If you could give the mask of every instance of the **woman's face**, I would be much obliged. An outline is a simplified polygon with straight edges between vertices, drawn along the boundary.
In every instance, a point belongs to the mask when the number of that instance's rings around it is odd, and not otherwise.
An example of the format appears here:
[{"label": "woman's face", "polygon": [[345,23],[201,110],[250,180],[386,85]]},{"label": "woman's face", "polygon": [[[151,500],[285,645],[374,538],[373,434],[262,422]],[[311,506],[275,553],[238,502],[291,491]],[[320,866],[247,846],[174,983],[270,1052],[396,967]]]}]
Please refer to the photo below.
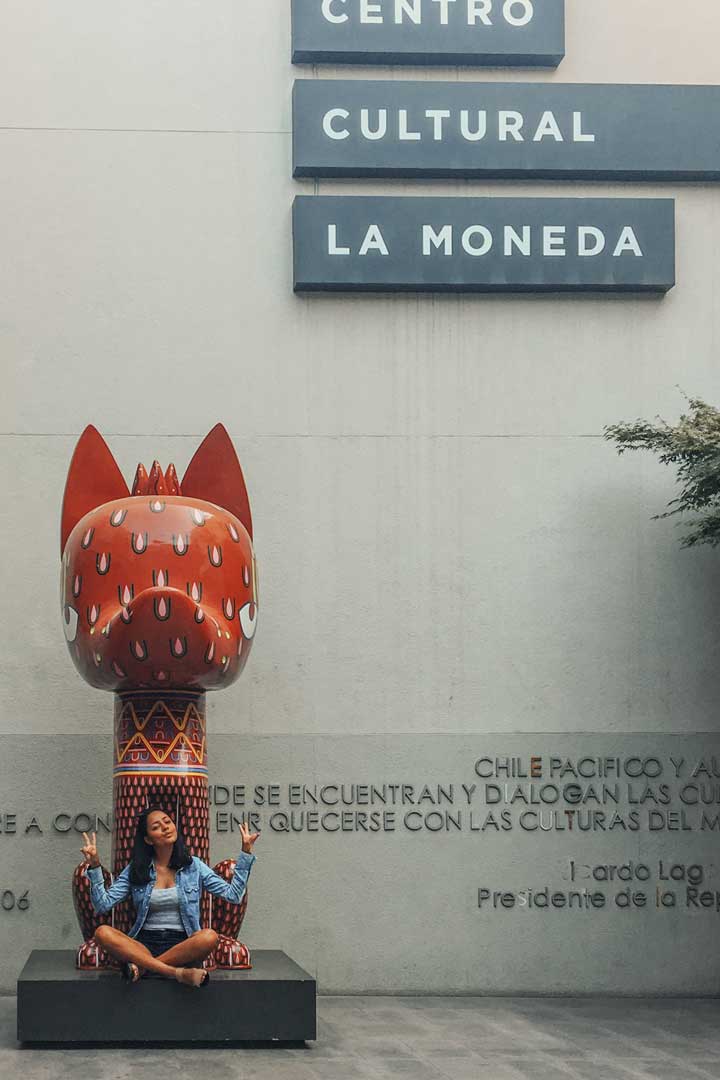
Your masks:
[{"label": "woman's face", "polygon": [[146,820],[146,841],[154,847],[174,844],[177,838],[177,830],[171,817],[163,811],[151,811]]}]

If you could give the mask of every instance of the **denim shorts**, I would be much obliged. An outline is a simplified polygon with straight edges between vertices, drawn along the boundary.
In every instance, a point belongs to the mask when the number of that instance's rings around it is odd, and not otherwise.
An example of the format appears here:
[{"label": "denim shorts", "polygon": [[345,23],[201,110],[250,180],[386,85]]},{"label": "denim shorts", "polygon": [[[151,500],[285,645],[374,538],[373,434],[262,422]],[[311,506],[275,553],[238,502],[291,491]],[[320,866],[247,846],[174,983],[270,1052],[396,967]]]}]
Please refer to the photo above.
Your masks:
[{"label": "denim shorts", "polygon": [[142,928],[137,936],[136,940],[147,948],[155,958],[165,952],[175,945],[187,939],[187,934],[183,931],[168,929],[160,929],[154,930]]}]

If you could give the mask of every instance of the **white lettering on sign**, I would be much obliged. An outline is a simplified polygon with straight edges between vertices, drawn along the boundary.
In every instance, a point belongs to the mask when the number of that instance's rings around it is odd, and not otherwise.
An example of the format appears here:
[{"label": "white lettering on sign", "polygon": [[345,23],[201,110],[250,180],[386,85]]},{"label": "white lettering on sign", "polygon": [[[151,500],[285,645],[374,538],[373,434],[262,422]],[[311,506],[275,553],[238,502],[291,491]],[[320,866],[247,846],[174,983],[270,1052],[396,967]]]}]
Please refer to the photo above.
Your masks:
[{"label": "white lettering on sign", "polygon": [[421,25],[422,21],[421,0],[395,0],[395,24],[402,24],[405,15],[416,25]]},{"label": "white lettering on sign", "polygon": [[[471,226],[464,230],[461,241],[463,249],[466,253],[474,257],[478,257],[486,254],[492,249],[493,243],[493,236],[489,229],[484,226],[479,225]],[[476,242],[476,238],[479,238],[479,242]]]},{"label": "white lettering on sign", "polygon": [[[377,224],[372,224],[367,227],[364,238],[358,252],[358,256],[365,256],[371,252],[378,252],[385,257],[390,254],[381,230]],[[328,224],[328,255],[338,256],[352,254],[351,248],[338,243],[338,229],[337,224]]]},{"label": "white lettering on sign", "polygon": [[453,241],[452,228],[449,224],[444,226],[437,232],[429,225],[424,225],[422,233],[423,241],[423,248],[422,252],[423,256],[427,256],[431,254],[431,245],[438,249],[442,245],[444,249],[443,255],[452,255],[453,251]]},{"label": "white lettering on sign", "polygon": [[370,0],[360,0],[360,19],[361,23],[383,23],[383,18],[381,4]]},{"label": "white lettering on sign", "polygon": [[451,3],[455,4],[457,0],[433,0],[431,1],[439,5],[440,9],[440,21],[441,25],[448,25],[449,21],[449,4]]},{"label": "white lettering on sign", "polygon": [[600,229],[590,226],[580,226],[578,232],[578,255],[584,257],[589,257],[601,254],[605,248],[605,237]]},{"label": "white lettering on sign", "polygon": [[507,141],[509,135],[517,141],[524,141],[521,132],[524,121],[522,115],[515,111],[500,111],[498,115],[498,135],[500,141]]},{"label": "white lettering on sign", "polygon": [[351,248],[337,245],[337,224],[328,224],[328,255],[347,255],[351,254]]},{"label": "white lettering on sign", "polygon": [[[517,227],[506,225],[502,227],[503,253],[505,257],[531,257],[538,247],[546,258],[563,257],[567,255],[570,245],[567,226],[549,225],[535,227],[535,235],[530,224]],[[445,256],[452,256],[454,251],[454,237],[453,226],[449,224],[438,226],[422,224],[422,255],[427,257],[439,253]],[[576,242],[572,253],[589,258],[601,255],[607,246],[607,238],[603,229],[590,225],[580,225],[577,230]],[[468,226],[462,233],[461,245],[466,254],[476,257],[488,254],[494,247],[495,237],[489,228],[479,224]],[[615,258],[625,254],[640,258],[644,255],[634,229],[630,226],[623,226],[613,252]]]},{"label": "white lettering on sign", "polygon": [[387,109],[382,109],[377,110],[377,117],[376,126],[373,128],[370,123],[369,114],[369,110],[361,109],[361,133],[363,137],[370,141],[384,138],[387,132]]},{"label": "white lettering on sign", "polygon": [[506,257],[510,257],[513,253],[513,246],[517,249],[518,253],[526,257],[531,256],[531,231],[530,226],[522,226],[522,237],[513,227],[507,226],[504,231],[504,253]]},{"label": "white lettering on sign", "polygon": [[564,139],[554,115],[551,111],[544,112],[539,125],[533,137],[533,141],[539,142],[548,136],[555,139],[558,142],[563,142]]},{"label": "white lettering on sign", "polygon": [[[503,225],[495,232],[487,226],[478,223],[467,226],[460,235],[460,247],[464,253],[474,258],[485,256],[494,250],[496,242],[502,238],[503,255],[508,258],[517,256],[528,258],[539,252],[545,258],[565,257],[569,253],[586,258],[598,257],[608,247],[608,239],[604,230],[592,225],[579,225],[572,245],[567,226],[556,225],[530,226]],[[450,224],[436,225],[422,224],[420,235],[422,256],[431,257],[438,254],[450,258],[455,252],[455,239],[454,226]],[[388,257],[389,249],[380,225],[373,223],[364,228],[363,238],[356,252],[359,257],[373,253]],[[625,225],[621,230],[613,250],[613,257],[627,255],[642,259],[644,255],[633,226]],[[338,224],[332,223],[327,225],[327,254],[331,256],[345,256],[355,254],[347,239],[340,240]]]},{"label": "white lettering on sign", "polygon": [[561,226],[545,226],[543,230],[543,254],[545,257],[566,256],[565,243],[566,228]]},{"label": "white lettering on sign", "polygon": [[534,0],[321,0],[321,14],[327,22],[335,25],[352,22],[362,25],[381,24],[392,22],[396,25],[422,25],[430,22],[443,27],[461,22],[469,26],[480,26],[491,27],[502,22],[513,28],[526,27],[534,18]]},{"label": "white lettering on sign", "polygon": [[322,14],[327,21],[335,24],[347,22],[349,19],[347,12],[341,13],[333,12],[333,6],[335,3],[340,4],[345,4],[347,0],[322,0]]},{"label": "white lettering on sign", "polygon": [[532,0],[505,0],[503,7],[503,17],[510,25],[518,27],[526,26],[533,18],[534,12]]},{"label": "white lettering on sign", "polygon": [[397,131],[397,141],[412,141],[431,140],[438,142],[448,141],[458,134],[466,142],[478,142],[490,137],[501,143],[533,141],[539,144],[548,139],[558,143],[570,142],[577,143],[595,142],[595,135],[585,128],[585,120],[582,111],[571,111],[562,115],[551,110],[545,110],[533,116],[527,116],[517,110],[498,110],[496,114],[483,110],[426,108],[415,113],[403,108],[397,109],[397,124],[392,123],[392,110],[385,107],[359,109],[359,119],[345,108],[331,108],[324,114],[322,122],[323,131],[328,138],[339,140],[348,138],[354,128],[363,139],[373,141],[393,138],[393,132]]},{"label": "white lettering on sign", "polygon": [[338,118],[347,119],[350,117],[350,113],[344,109],[337,108],[328,111],[323,118],[323,131],[327,137],[337,140],[341,140],[349,137],[349,131],[345,128],[337,129],[333,126],[333,122]]},{"label": "white lettering on sign", "polygon": [[614,258],[626,253],[630,253],[638,257],[643,257],[643,253],[634,230],[630,226],[626,226],[623,230],[617,245],[613,253]]}]

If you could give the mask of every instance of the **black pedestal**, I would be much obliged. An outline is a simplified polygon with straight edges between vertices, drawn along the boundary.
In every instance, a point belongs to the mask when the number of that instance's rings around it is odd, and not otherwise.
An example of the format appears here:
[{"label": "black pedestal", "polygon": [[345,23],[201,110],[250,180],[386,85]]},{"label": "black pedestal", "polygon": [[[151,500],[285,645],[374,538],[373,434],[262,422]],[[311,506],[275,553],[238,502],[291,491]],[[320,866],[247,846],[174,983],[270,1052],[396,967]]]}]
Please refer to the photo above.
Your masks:
[{"label": "black pedestal", "polygon": [[70,950],[33,950],[18,980],[17,1031],[19,1042],[67,1044],[76,1043],[167,1043],[298,1042],[316,1039],[316,981],[280,950],[257,950],[252,953],[253,968],[248,971],[212,971],[209,985],[200,989],[188,988],[168,979],[146,978],[136,985],[124,982],[117,971],[81,972],[75,968],[75,953]]}]

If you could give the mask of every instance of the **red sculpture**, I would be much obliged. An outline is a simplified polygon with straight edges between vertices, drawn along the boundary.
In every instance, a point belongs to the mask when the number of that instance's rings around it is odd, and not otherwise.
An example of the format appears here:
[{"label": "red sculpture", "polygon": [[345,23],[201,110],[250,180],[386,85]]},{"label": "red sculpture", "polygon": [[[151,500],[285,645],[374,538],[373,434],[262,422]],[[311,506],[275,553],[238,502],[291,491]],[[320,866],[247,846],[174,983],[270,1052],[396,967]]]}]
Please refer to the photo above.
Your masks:
[{"label": "red sculpture", "polygon": [[[149,473],[139,464],[130,492],[105,441],[91,425],[82,433],[71,462],[64,495],[61,529],[63,622],[69,651],[81,676],[94,687],[115,691],[113,874],[117,874],[130,861],[135,824],[139,811],[149,804],[160,806],[173,816],[191,854],[209,862],[209,814],[204,690],[223,689],[239,677],[248,658],[257,622],[258,596],[249,502],[240,464],[226,429],[218,423],[198,448],[180,483],[172,463],[163,473],[156,460]],[[247,893],[239,907],[206,895],[203,900],[203,922],[221,935],[214,962],[223,967],[250,967],[249,950],[236,940],[247,904]],[[92,938],[100,922],[91,905],[84,863],[75,870],[73,889],[76,909],[85,941],[78,951],[78,966],[96,968],[110,963]],[[112,922],[126,933],[132,921],[128,903],[113,908]],[[214,870],[229,880],[235,867],[233,860],[223,860]]]}]

